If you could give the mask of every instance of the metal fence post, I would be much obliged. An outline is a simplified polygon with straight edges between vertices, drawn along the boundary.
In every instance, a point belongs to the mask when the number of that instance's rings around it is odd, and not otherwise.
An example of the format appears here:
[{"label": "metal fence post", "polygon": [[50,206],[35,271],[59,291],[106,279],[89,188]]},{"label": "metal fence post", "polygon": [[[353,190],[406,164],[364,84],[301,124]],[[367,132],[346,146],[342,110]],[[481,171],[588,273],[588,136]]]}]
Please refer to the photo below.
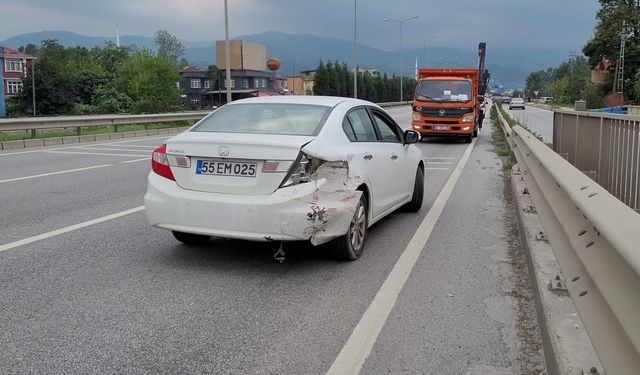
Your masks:
[{"label": "metal fence post", "polygon": [[599,131],[598,148],[597,165],[596,180],[598,184],[602,185],[600,175],[601,177],[601,165],[602,153],[603,131],[603,126],[604,118],[600,117]]}]

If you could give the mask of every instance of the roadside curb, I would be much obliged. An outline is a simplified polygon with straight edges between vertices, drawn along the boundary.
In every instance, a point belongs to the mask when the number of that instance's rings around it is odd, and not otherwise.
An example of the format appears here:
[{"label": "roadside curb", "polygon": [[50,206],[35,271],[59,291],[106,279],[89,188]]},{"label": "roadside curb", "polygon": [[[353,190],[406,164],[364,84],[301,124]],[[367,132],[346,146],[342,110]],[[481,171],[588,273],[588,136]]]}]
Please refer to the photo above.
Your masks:
[{"label": "roadside curb", "polygon": [[[511,169],[511,184],[517,212],[518,226],[526,258],[536,302],[536,308],[547,370],[550,375],[581,374],[591,374],[591,368],[595,368],[599,371],[603,369],[571,297],[564,288],[564,278],[557,262],[551,246],[544,236],[545,231],[535,209],[532,199],[528,194],[522,194],[526,187],[518,163]],[[597,371],[594,375],[602,373]]]},{"label": "roadside curb", "polygon": [[180,133],[190,127],[180,127],[176,128],[151,129],[147,130],[112,133],[104,133],[92,135],[68,136],[63,137],[41,138],[10,141],[6,141],[0,142],[0,150],[13,150],[29,148],[42,148],[46,146],[83,143],[87,142],[104,141],[114,139],[141,137],[160,135],[165,135]]}]

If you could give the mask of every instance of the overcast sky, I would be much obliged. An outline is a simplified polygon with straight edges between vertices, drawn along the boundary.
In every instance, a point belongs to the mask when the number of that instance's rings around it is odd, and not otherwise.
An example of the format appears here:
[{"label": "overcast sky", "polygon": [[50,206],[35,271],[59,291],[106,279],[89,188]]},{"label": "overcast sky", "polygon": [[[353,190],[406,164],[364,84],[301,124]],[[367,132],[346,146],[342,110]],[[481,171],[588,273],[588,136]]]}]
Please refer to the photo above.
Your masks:
[{"label": "overcast sky", "polygon": [[[591,37],[599,4],[597,0],[358,0],[357,18],[358,42],[385,50],[393,50],[399,48],[399,25],[383,21],[384,18],[403,19],[418,15],[419,19],[404,24],[405,46],[422,46],[422,41],[407,38],[413,36],[420,38],[439,36],[429,44],[472,49],[482,39],[495,48],[525,48],[580,51],[584,43]],[[0,0],[0,41],[21,33],[49,30],[63,30],[91,36],[114,36],[117,24],[121,34],[151,36],[155,30],[164,29],[185,40],[195,41],[220,39],[224,37],[224,23],[223,0]],[[354,0],[229,0],[230,35],[235,36],[271,31],[299,34],[307,33],[353,40]]]}]

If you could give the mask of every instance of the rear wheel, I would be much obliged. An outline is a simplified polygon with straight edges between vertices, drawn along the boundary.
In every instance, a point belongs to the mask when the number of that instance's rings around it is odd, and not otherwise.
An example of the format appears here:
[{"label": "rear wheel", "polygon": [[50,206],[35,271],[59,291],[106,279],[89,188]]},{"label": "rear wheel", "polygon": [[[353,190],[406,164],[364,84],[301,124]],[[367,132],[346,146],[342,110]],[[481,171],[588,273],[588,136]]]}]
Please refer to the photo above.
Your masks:
[{"label": "rear wheel", "polygon": [[365,246],[368,222],[368,206],[366,196],[362,194],[356,208],[347,233],[346,234],[331,241],[328,245],[331,256],[337,259],[353,261],[359,258],[362,254]]},{"label": "rear wheel", "polygon": [[176,231],[172,231],[175,238],[179,241],[185,244],[194,245],[199,245],[207,243],[211,237],[211,236],[195,234]]},{"label": "rear wheel", "polygon": [[412,200],[403,207],[405,211],[412,212],[417,212],[421,209],[423,201],[424,189],[424,173],[422,169],[418,167],[416,174],[413,192],[412,196]]}]

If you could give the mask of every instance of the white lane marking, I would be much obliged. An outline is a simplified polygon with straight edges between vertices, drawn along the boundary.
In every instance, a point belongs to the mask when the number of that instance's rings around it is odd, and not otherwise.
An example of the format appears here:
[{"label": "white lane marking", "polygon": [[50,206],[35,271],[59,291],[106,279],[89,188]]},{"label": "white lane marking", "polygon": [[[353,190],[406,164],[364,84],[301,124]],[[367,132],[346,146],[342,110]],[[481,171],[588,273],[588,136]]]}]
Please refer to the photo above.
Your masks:
[{"label": "white lane marking", "polygon": [[57,154],[65,154],[86,155],[108,156],[130,157],[140,157],[144,155],[139,154],[125,154],[103,153],[84,152],[68,151],[53,151],[47,150],[49,151],[45,151],[46,153]]},{"label": "white lane marking", "polygon": [[80,229],[90,226],[108,221],[128,215],[144,210],[144,206],[139,206],[134,208],[98,218],[52,231],[2,245],[0,245],[0,252],[8,250],[42,240]]},{"label": "white lane marking", "polygon": [[150,157],[146,157],[146,158],[137,159],[125,161],[119,162],[119,164],[124,164],[137,162],[142,161],[146,161],[151,159]]},{"label": "white lane marking", "polygon": [[[176,134],[165,135],[157,137],[140,137],[133,139],[121,141],[102,143],[94,143],[86,146],[98,146],[113,145],[122,143],[137,142],[141,142],[150,140],[163,139],[167,139],[180,133],[174,133]],[[24,151],[5,153],[0,152],[0,157],[14,155],[35,153],[70,149],[79,147],[79,144],[76,143],[75,145],[71,146],[53,148]]]},{"label": "white lane marking", "polygon": [[431,167],[427,167],[424,169],[429,170],[445,170],[447,171],[451,168],[445,168]]},{"label": "white lane marking", "polygon": [[384,325],[396,302],[398,296],[411,273],[414,266],[425,246],[467,162],[476,140],[476,139],[468,146],[460,161],[402,254],[377,293],[375,297],[354,329],[351,335],[327,373],[331,375],[358,374],[369,355]]},{"label": "white lane marking", "polygon": [[429,157],[424,159],[435,160],[456,160],[456,158],[454,157]]},{"label": "white lane marking", "polygon": [[69,173],[74,172],[95,169],[111,166],[114,164],[107,164],[103,165],[99,165],[87,167],[72,169],[53,172],[34,175],[19,177],[2,180],[0,180],[0,183],[10,182],[30,179],[48,176]]},{"label": "white lane marking", "polygon": [[140,153],[151,154],[151,150],[139,149],[131,149],[117,148],[95,147],[79,147],[75,150],[89,151],[93,150],[98,151],[116,151],[135,152]]},{"label": "white lane marking", "polygon": [[450,162],[429,162],[428,160],[427,164],[445,165],[450,165],[454,163]]}]

